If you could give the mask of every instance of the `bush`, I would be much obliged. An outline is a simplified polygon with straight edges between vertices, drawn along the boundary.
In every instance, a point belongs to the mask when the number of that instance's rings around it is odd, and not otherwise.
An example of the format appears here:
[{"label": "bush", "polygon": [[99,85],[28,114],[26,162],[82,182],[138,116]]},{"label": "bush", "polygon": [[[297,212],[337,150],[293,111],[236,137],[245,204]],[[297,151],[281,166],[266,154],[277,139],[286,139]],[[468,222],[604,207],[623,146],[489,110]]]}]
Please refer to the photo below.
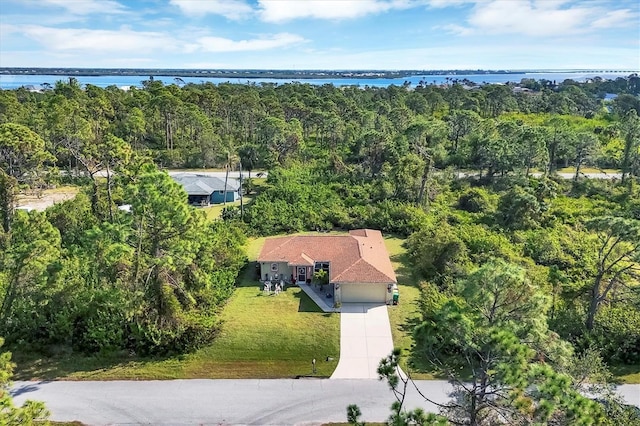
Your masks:
[{"label": "bush", "polygon": [[476,213],[487,212],[494,209],[494,207],[489,194],[484,188],[472,188],[465,191],[458,199],[457,208],[472,213]]},{"label": "bush", "polygon": [[203,314],[193,311],[184,314],[175,319],[171,326],[162,326],[147,319],[142,319],[133,323],[131,330],[131,338],[129,342],[129,348],[133,350],[138,354],[143,356],[156,355],[169,355],[179,353],[191,352],[211,342],[219,332],[221,323],[214,315]]},{"label": "bush", "polygon": [[115,288],[95,289],[92,297],[88,303],[83,306],[84,310],[78,313],[73,323],[72,344],[74,350],[86,353],[92,353],[104,351],[112,351],[124,348],[127,327],[126,312],[128,306],[127,295]]},{"label": "bush", "polygon": [[454,228],[444,222],[412,234],[407,241],[408,254],[417,271],[426,279],[434,282],[441,286],[444,286],[456,279],[465,276],[470,265],[467,248],[463,241],[457,236]]},{"label": "bush", "polygon": [[589,338],[600,350],[604,358],[617,362],[636,365],[640,363],[640,311],[636,308],[638,307],[619,305],[614,307],[604,307],[599,311],[595,321],[594,328],[590,334]]}]

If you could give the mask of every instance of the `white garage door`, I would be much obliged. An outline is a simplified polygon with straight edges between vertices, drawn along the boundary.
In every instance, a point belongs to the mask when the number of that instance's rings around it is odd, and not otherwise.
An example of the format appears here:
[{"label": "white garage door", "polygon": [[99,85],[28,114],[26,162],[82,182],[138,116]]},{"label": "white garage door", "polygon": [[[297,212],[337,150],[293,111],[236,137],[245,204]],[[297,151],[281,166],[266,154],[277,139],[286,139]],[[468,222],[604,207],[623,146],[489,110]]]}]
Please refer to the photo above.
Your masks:
[{"label": "white garage door", "polygon": [[363,303],[385,303],[387,294],[387,285],[383,284],[343,284],[341,287],[341,297],[342,303],[358,302]]}]

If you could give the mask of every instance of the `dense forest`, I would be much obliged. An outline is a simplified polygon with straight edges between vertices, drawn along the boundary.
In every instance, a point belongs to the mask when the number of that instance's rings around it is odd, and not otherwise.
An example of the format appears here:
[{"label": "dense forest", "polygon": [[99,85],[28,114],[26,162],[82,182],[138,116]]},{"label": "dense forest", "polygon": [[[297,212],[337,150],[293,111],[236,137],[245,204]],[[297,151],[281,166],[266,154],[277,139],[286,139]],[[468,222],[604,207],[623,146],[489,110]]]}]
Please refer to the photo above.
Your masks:
[{"label": "dense forest", "polygon": [[[221,85],[144,82],[141,89],[81,87],[73,78],[37,94],[23,89],[0,91],[0,332],[9,347],[46,351],[50,346],[63,345],[85,353],[125,349],[141,355],[185,352],[214,340],[219,328],[218,313],[234,289],[235,280],[246,258],[242,247],[246,237],[312,230],[374,228],[405,237],[411,264],[423,282],[415,349],[407,362],[417,366],[427,357],[447,377],[471,376],[477,385],[469,395],[477,415],[490,422],[494,406],[517,406],[537,421],[552,418],[562,403],[551,391],[565,388],[559,375],[585,376],[575,365],[638,365],[640,353],[640,77],[633,75],[611,81],[596,79],[584,83],[523,80],[519,85],[474,85],[454,80],[443,86],[338,87],[301,84]],[[245,209],[226,208],[222,220],[208,221],[201,211],[188,205],[186,194],[162,168],[240,168],[248,172],[245,186],[252,192],[251,171],[268,170],[268,178]],[[15,211],[18,192],[36,191],[62,183],[80,184],[84,189],[72,200],[53,206],[43,213]],[[544,394],[548,405],[528,407],[527,384],[549,385],[549,379],[558,385]],[[583,172],[594,171],[620,170],[616,179],[587,179]],[[522,390],[522,395],[486,396],[501,385]],[[565,411],[568,421],[590,411],[578,402]],[[569,167],[571,179],[558,173]],[[131,204],[130,213],[116,208]]]}]

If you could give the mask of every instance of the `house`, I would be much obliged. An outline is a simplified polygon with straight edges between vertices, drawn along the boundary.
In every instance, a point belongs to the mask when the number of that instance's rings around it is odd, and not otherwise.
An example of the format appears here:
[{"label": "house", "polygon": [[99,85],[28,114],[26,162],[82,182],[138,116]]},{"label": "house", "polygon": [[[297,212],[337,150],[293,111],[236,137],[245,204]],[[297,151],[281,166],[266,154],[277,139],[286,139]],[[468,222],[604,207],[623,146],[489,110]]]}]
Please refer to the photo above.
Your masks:
[{"label": "house", "polygon": [[268,238],[265,243],[258,258],[262,280],[294,280],[298,282],[310,282],[315,272],[322,270],[328,272],[330,289],[333,293],[334,301],[338,303],[359,302],[390,303],[393,296],[392,292],[397,280],[387,252],[381,232],[377,230],[365,229],[351,230],[348,235],[302,235]]},{"label": "house", "polygon": [[182,173],[171,176],[175,181],[182,185],[188,196],[188,203],[196,205],[205,206],[222,203],[226,200],[228,202],[232,202],[239,199],[239,186],[236,179],[229,178],[227,182],[225,194],[225,184],[224,180],[216,177],[198,174],[186,173]]}]

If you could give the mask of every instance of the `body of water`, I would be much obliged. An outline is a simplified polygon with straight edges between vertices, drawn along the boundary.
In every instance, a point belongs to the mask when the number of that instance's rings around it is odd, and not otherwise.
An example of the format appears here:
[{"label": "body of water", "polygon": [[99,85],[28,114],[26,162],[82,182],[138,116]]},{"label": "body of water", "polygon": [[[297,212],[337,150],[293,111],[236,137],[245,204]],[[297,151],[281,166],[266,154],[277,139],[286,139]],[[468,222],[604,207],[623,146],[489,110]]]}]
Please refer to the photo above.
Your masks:
[{"label": "body of water", "polygon": [[[296,82],[316,85],[333,84],[334,86],[387,87],[391,85],[401,85],[408,81],[414,87],[423,81],[427,84],[442,84],[454,79],[460,80],[465,79],[479,84],[486,83],[496,83],[519,82],[524,78],[543,79],[559,83],[567,79],[571,79],[582,82],[589,78],[598,77],[605,79],[615,79],[619,77],[626,77],[629,73],[595,72],[545,72],[533,73],[495,74],[448,75],[419,75],[402,78],[377,78],[373,79],[361,78],[292,79],[260,78],[218,78],[196,77],[179,77],[186,83],[202,83],[209,82],[214,84],[227,83],[245,84],[249,83],[253,84],[270,83],[282,84]],[[44,84],[52,85],[61,80],[65,81],[69,78],[62,75],[22,75],[0,74],[0,89],[14,89],[24,86],[32,86],[38,89]],[[148,75],[121,76],[117,75],[107,75],[103,76],[73,76],[81,85],[90,84],[101,87],[115,86],[122,87],[134,86],[141,87],[142,81],[150,79]],[[154,80],[161,81],[166,84],[176,83],[176,76],[154,76]]]}]

